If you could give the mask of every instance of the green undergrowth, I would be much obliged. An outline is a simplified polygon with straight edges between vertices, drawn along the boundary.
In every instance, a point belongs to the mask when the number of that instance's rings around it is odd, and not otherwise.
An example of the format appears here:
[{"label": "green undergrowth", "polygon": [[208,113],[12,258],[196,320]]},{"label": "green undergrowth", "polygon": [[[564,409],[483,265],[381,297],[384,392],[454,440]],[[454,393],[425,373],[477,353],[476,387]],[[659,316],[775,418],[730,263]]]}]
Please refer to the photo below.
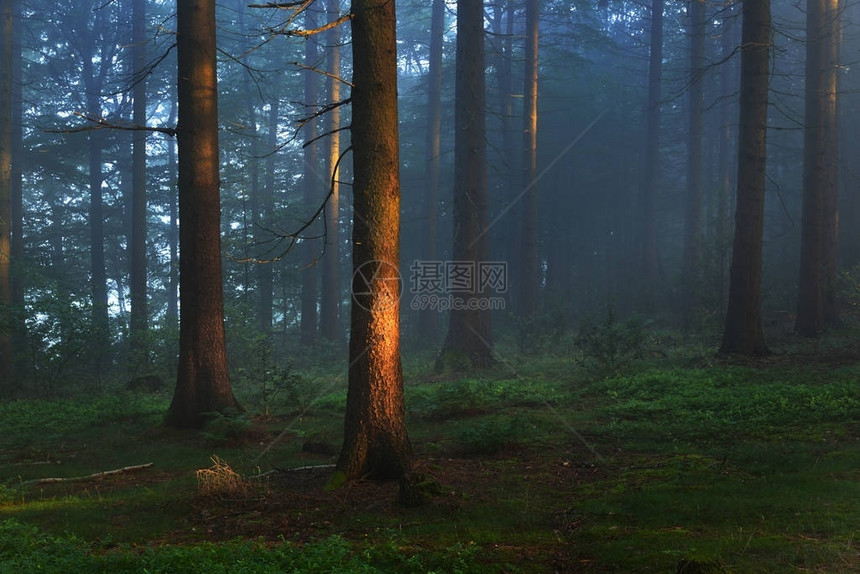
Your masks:
[{"label": "green undergrowth", "polygon": [[432,572],[438,567],[447,572],[479,572],[477,549],[456,545],[438,552],[431,552],[399,546],[395,539],[372,545],[353,543],[337,535],[309,543],[298,544],[285,541],[270,543],[260,540],[238,540],[217,544],[207,543],[150,547],[120,545],[109,548],[97,548],[80,538],[70,535],[54,536],[12,520],[0,521],[0,574],[34,571],[63,574],[77,570],[92,573],[138,572],[171,574],[224,573],[232,574],[301,572],[338,573],[348,572],[363,573],[397,572],[412,573]]},{"label": "green undergrowth", "polygon": [[[294,511],[275,478],[240,493],[209,500],[196,493],[195,471],[209,466],[216,453],[246,478],[274,469],[331,464],[341,438],[345,391],[341,380],[326,384],[320,371],[317,392],[297,409],[282,401],[287,394],[268,396],[263,411],[217,417],[203,431],[171,432],[160,424],[169,397],[125,394],[50,401],[22,400],[0,405],[0,572],[387,572],[860,572],[860,366],[790,365],[747,367],[698,362],[696,369],[652,360],[601,373],[566,356],[527,356],[463,378],[439,380],[431,370],[410,365],[405,388],[408,428],[424,474],[440,483],[429,505],[416,509],[396,509],[387,498],[352,509],[340,496]],[[27,482],[46,476],[77,476],[150,461],[154,469],[117,480],[54,485]],[[236,524],[220,542],[209,542],[206,525]],[[308,447],[333,446],[331,452],[307,452]]]}]

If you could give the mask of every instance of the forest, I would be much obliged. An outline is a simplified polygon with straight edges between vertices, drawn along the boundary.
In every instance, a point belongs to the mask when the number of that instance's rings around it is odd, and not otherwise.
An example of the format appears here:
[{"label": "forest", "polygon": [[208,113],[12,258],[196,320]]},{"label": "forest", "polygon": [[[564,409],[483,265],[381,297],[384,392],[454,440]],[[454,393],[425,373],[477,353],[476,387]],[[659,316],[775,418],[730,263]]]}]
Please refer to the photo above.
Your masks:
[{"label": "forest", "polygon": [[25,0],[0,0],[0,574],[19,572],[860,572],[860,231],[860,179],[850,158],[858,153],[860,7],[839,0],[706,2],[702,0],[296,0],[250,3],[245,0],[115,0],[51,4]]}]

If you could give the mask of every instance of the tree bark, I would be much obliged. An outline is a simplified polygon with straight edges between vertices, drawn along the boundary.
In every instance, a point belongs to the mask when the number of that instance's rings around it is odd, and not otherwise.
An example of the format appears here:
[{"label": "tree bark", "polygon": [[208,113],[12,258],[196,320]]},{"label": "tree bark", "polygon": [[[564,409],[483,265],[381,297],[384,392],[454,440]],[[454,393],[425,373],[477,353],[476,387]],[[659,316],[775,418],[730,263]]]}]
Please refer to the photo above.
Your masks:
[{"label": "tree bark", "polygon": [[687,185],[682,272],[684,293],[682,303],[683,324],[688,328],[692,325],[701,278],[700,274],[701,242],[704,117],[704,91],[706,12],[704,0],[689,0],[690,68],[689,99],[689,128],[687,148]]},{"label": "tree bark", "polygon": [[537,309],[538,287],[541,281],[539,272],[538,245],[537,159],[538,99],[538,0],[526,0],[526,34],[524,82],[522,188],[524,190],[522,216],[522,242],[520,250],[520,268],[519,315],[525,319],[533,319]]},{"label": "tree bark", "polygon": [[[148,327],[147,274],[146,249],[146,208],[147,204],[146,183],[146,153],[147,131],[140,130],[133,133],[132,166],[131,247],[131,267],[130,288],[131,304],[130,329],[129,338],[131,347],[129,372],[138,374],[146,369],[149,363],[147,333]],[[133,74],[136,81],[133,91],[133,123],[139,126],[146,125],[146,55],[145,38],[146,4],[145,0],[132,0],[132,14]]]},{"label": "tree bark", "polygon": [[453,216],[454,221],[453,260],[472,267],[472,286],[450,293],[452,300],[448,332],[438,363],[441,368],[470,366],[479,368],[494,362],[490,312],[484,302],[487,294],[477,290],[477,265],[488,259],[486,153],[485,83],[483,12],[482,0],[459,0],[457,10],[457,35],[455,103],[455,154]]},{"label": "tree bark", "polygon": [[[329,177],[329,195],[325,210],[325,247],[322,265],[322,283],[320,309],[320,335],[328,341],[337,342],[341,340],[339,316],[340,289],[338,272],[340,255],[339,226],[339,171],[337,166],[340,155],[340,108],[336,107],[328,112],[326,128],[328,135],[328,147],[326,155],[326,173]],[[337,103],[341,98],[340,62],[340,34],[339,27],[334,27],[326,33],[328,47],[326,89],[329,103]],[[333,21],[340,17],[339,0],[328,0],[328,20]]]},{"label": "tree bark", "polygon": [[746,0],[742,8],[742,36],[738,136],[738,161],[736,218],[729,288],[729,298],[721,352],[749,355],[761,355],[769,352],[764,342],[760,313],[763,221],[766,174],[766,145],[769,77],[769,54],[771,43],[770,0]]},{"label": "tree bark", "polygon": [[805,113],[802,233],[797,313],[795,329],[798,334],[811,337],[819,335],[825,328],[827,322],[836,322],[837,316],[835,301],[837,212],[836,191],[837,153],[837,124],[836,117],[837,83],[836,79],[838,2],[834,0],[807,0]]},{"label": "tree bark", "polygon": [[[438,261],[438,214],[440,170],[442,55],[445,12],[445,0],[433,0],[431,20],[427,107],[428,111],[427,128],[425,143],[425,191],[424,195],[426,220],[424,254],[427,261]],[[439,309],[426,308],[419,311],[419,333],[421,340],[429,344],[435,343],[439,336]]]},{"label": "tree bark", "polygon": [[648,95],[646,116],[645,168],[641,199],[642,220],[641,289],[641,306],[643,310],[651,312],[654,308],[657,290],[658,274],[656,211],[655,205],[660,171],[660,129],[662,86],[663,17],[664,0],[652,0],[651,13]]},{"label": "tree bark", "polygon": [[220,226],[220,195],[215,20],[215,0],[177,0],[177,48],[179,116],[177,135],[179,153],[180,283],[180,347],[176,389],[167,416],[167,424],[177,427],[198,427],[205,423],[208,413],[241,409],[232,392],[228,373],[223,314],[223,295]]},{"label": "tree bark", "polygon": [[12,139],[13,55],[14,48],[13,37],[13,22],[14,8],[12,0],[0,0],[0,69],[0,397],[10,391],[13,380],[13,362],[11,338],[12,329],[11,240]]},{"label": "tree bark", "polygon": [[412,451],[405,425],[399,318],[401,280],[398,271],[399,259],[400,201],[395,2],[388,0],[352,0],[352,43],[353,60],[352,127],[354,185],[353,265],[349,376],[344,441],[337,465],[338,471],[347,481],[367,476],[373,479],[401,478],[411,468]]},{"label": "tree bark", "polygon": [[[302,270],[300,339],[302,344],[309,345],[313,343],[317,335],[318,274],[320,270],[316,267],[317,249],[317,241],[309,237],[302,240],[302,250],[303,266]],[[319,171],[318,148],[315,140],[318,134],[316,117],[309,120],[304,129],[304,137],[305,141],[303,175],[303,201],[309,213],[313,213],[320,198],[319,192],[321,179]],[[318,89],[318,73],[309,69],[304,72],[304,93],[305,105],[308,110],[315,110],[319,100]],[[311,67],[316,65],[317,49],[314,37],[307,37],[305,41],[305,65]],[[310,5],[305,12],[305,28],[311,30],[317,28],[317,20],[314,6]],[[310,236],[315,235],[318,228],[314,224],[305,232]]]}]

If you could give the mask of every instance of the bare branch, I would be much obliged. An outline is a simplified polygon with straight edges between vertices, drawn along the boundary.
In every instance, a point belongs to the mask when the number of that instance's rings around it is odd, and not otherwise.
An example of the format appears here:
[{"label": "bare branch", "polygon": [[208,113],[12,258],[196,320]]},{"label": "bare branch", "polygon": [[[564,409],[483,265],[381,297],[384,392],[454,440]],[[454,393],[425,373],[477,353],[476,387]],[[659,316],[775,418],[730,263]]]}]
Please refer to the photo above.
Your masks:
[{"label": "bare branch", "polygon": [[113,129],[127,131],[149,131],[163,133],[172,137],[176,136],[176,129],[164,127],[144,126],[129,123],[119,124],[112,123],[104,118],[93,116],[83,112],[74,112],[75,115],[95,124],[96,125],[86,126],[75,128],[45,130],[46,133],[75,133],[105,129]]}]

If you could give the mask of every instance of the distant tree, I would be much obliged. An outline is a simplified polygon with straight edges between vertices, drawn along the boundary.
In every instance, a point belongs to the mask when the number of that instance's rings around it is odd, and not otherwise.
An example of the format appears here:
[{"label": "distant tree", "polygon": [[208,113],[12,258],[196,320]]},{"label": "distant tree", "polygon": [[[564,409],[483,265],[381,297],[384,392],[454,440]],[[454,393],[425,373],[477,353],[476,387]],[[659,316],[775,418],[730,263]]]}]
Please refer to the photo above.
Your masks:
[{"label": "distant tree", "polygon": [[[109,343],[109,324],[104,222],[105,218],[103,188],[104,179],[103,166],[103,153],[107,143],[104,130],[95,129],[88,133],[88,183],[90,198],[88,219],[90,235],[89,239],[90,255],[90,277],[92,316],[90,347],[90,359],[93,363],[93,368],[98,371],[107,352]],[[117,47],[108,34],[108,14],[106,10],[77,10],[72,12],[74,21],[68,29],[68,39],[81,63],[81,80],[84,86],[86,112],[92,117],[101,118],[103,114],[102,103],[102,93]],[[86,19],[93,15],[92,23]]]},{"label": "distant tree", "polygon": [[[261,245],[270,239],[270,235],[273,228],[272,214],[274,206],[276,154],[279,123],[280,103],[278,98],[273,98],[270,104],[267,122],[266,144],[267,154],[264,166],[264,178],[261,196],[257,204],[256,214],[257,222],[254,231],[255,244]],[[271,333],[273,325],[273,286],[274,276],[273,265],[268,263],[257,264],[258,312],[260,331],[265,334]]]},{"label": "distant tree", "polygon": [[807,0],[806,61],[802,233],[797,312],[795,328],[797,333],[806,336],[816,336],[824,330],[828,322],[836,322],[837,314],[834,292],[836,279],[837,193],[837,65],[837,50],[839,30],[839,13],[838,0]]},{"label": "distant tree", "polygon": [[[479,0],[458,0],[455,103],[455,152],[453,218],[454,231],[452,252],[454,261],[476,266],[488,258],[488,219],[486,163],[485,72],[483,16],[483,2]],[[439,366],[462,366],[466,362],[475,367],[485,366],[493,362],[493,351],[490,311],[481,305],[480,300],[484,295],[474,288],[459,290],[450,294],[455,299],[449,317],[449,327],[439,360]],[[475,287],[478,278],[473,276]]]},{"label": "distant tree", "polygon": [[732,95],[736,90],[736,59],[731,58],[735,49],[737,28],[734,24],[733,11],[730,6],[725,9],[729,12],[722,18],[721,47],[721,56],[724,60],[719,69],[720,75],[720,90],[718,152],[718,188],[716,200],[715,231],[716,262],[718,274],[718,289],[721,312],[725,313],[725,299],[728,252],[730,241],[729,203],[731,188],[733,163],[731,159],[733,125],[732,112],[733,108]]},{"label": "distant tree", "polygon": [[686,201],[682,271],[684,291],[682,305],[683,324],[688,327],[692,322],[700,280],[700,275],[702,212],[704,112],[705,39],[706,35],[706,8],[704,0],[689,0],[690,72],[688,89],[689,97],[689,123],[687,147],[687,164]]},{"label": "distant tree", "polygon": [[[320,200],[320,181],[317,138],[318,134],[317,120],[314,115],[319,98],[318,82],[319,78],[318,73],[313,69],[317,64],[317,46],[315,36],[305,37],[305,64],[310,69],[304,70],[304,95],[305,105],[310,112],[304,130],[304,162],[302,180],[303,200],[307,208],[316,208],[314,204]],[[302,242],[302,271],[300,336],[302,344],[309,345],[313,343],[317,335],[318,277],[319,269],[315,266],[318,253],[318,242],[312,237],[318,229],[315,225],[308,229],[308,236]],[[305,28],[310,31],[317,28],[316,6],[310,5],[305,11]]]},{"label": "distant tree", "polygon": [[533,317],[537,309],[538,290],[541,280],[539,275],[538,246],[537,136],[538,122],[538,73],[539,5],[537,0],[526,0],[526,30],[523,119],[522,198],[522,216],[519,276],[519,315],[527,320]]},{"label": "distant tree", "polygon": [[[423,255],[427,261],[438,261],[438,211],[440,174],[441,130],[442,62],[445,9],[444,0],[433,0],[430,33],[430,49],[428,67],[427,115],[427,128],[424,153],[425,167],[424,203],[426,223]],[[423,341],[434,342],[439,338],[439,313],[437,309],[428,308],[420,310],[419,321],[419,333]]]},{"label": "distant tree", "polygon": [[[338,164],[341,152],[340,145],[340,107],[336,106],[326,114],[326,126],[325,130],[328,134],[328,148],[326,152],[326,173],[329,177],[330,193],[325,209],[325,247],[322,264],[322,282],[320,306],[320,335],[327,340],[337,343],[341,338],[339,319],[340,289],[338,272],[340,255],[339,226],[339,173]],[[326,34],[326,42],[328,49],[326,54],[327,68],[326,88],[328,101],[335,105],[340,99],[341,86],[340,71],[340,28],[334,25]],[[328,0],[327,12],[329,21],[335,21],[340,15],[340,0]]]},{"label": "distant tree", "polygon": [[0,395],[8,390],[12,383],[13,375],[13,362],[11,336],[12,330],[11,312],[12,304],[11,261],[11,224],[12,156],[13,64],[14,56],[13,30],[14,0],[0,0],[0,67]]},{"label": "distant tree", "polygon": [[746,0],[742,7],[741,67],[739,103],[737,196],[735,233],[730,273],[729,296],[725,327],[720,352],[753,355],[767,354],[768,350],[764,342],[760,310],[763,224],[766,171],[766,147],[771,31],[770,0]]},{"label": "distant tree", "polygon": [[403,382],[400,355],[399,297],[400,293],[399,260],[400,201],[395,2],[388,0],[352,0],[352,52],[353,56],[352,119],[351,125],[354,179],[353,268],[349,350],[349,380],[343,445],[337,464],[338,470],[347,481],[364,477],[375,479],[400,478],[410,470],[412,451],[405,424]]},{"label": "distant tree", "polygon": [[641,306],[645,311],[653,310],[657,290],[658,270],[656,209],[655,205],[660,173],[660,127],[662,92],[663,15],[664,5],[663,0],[652,0],[651,5],[648,92],[646,111],[646,131],[644,176],[641,192]]},{"label": "distant tree", "polygon": [[[149,362],[148,351],[148,310],[147,289],[146,232],[147,208],[146,175],[146,156],[147,130],[138,130],[133,133],[132,158],[132,194],[131,217],[131,269],[130,286],[131,308],[129,340],[131,348],[130,372],[137,375],[146,368]],[[132,0],[132,39],[133,75],[135,82],[133,90],[133,123],[138,126],[146,125],[146,41],[145,37],[146,9],[146,0]]]},{"label": "distant tree", "polygon": [[228,371],[224,327],[220,219],[220,195],[215,22],[215,0],[177,0],[177,45],[179,118],[177,127],[180,237],[180,346],[176,388],[167,416],[167,424],[176,427],[198,427],[205,423],[207,413],[241,409],[232,392]]}]

